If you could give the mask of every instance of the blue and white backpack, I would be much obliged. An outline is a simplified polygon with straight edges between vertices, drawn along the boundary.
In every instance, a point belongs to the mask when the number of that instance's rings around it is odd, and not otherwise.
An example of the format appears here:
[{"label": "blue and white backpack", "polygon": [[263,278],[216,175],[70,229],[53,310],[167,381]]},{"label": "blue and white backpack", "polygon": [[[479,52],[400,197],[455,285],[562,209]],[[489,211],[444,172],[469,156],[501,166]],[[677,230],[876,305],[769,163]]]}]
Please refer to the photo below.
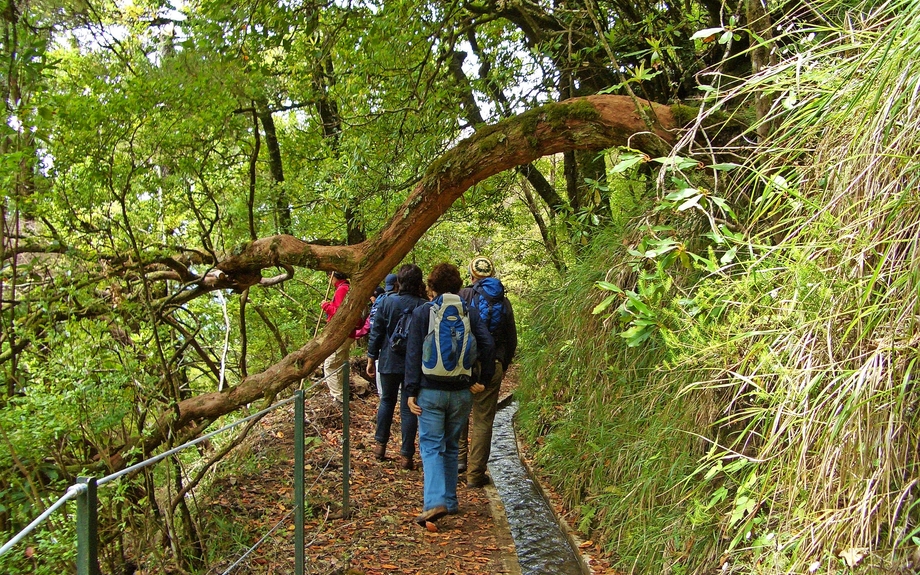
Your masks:
[{"label": "blue and white backpack", "polygon": [[472,331],[466,303],[456,294],[444,293],[429,304],[429,328],[423,343],[422,356],[422,371],[425,377],[433,381],[448,381],[469,380],[477,357],[477,343]]}]

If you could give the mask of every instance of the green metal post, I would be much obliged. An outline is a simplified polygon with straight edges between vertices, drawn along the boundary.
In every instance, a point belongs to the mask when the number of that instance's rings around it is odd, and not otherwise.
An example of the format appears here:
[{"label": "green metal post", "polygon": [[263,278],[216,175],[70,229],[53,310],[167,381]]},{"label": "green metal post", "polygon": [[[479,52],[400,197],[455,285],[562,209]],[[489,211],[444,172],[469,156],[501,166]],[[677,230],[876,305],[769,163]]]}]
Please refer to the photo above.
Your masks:
[{"label": "green metal post", "polygon": [[344,381],[343,390],[343,518],[350,517],[350,411],[349,407],[350,401],[350,388],[349,363],[347,360],[343,365],[343,377]]},{"label": "green metal post", "polygon": [[86,485],[87,489],[77,496],[77,575],[96,575],[100,573],[98,562],[97,482],[96,478],[88,477],[79,477],[77,483]]},{"label": "green metal post", "polygon": [[295,420],[294,425],[295,433],[294,484],[295,510],[295,535],[294,539],[295,551],[295,574],[300,575],[304,574],[304,490],[304,395],[302,390],[296,390],[295,395]]}]

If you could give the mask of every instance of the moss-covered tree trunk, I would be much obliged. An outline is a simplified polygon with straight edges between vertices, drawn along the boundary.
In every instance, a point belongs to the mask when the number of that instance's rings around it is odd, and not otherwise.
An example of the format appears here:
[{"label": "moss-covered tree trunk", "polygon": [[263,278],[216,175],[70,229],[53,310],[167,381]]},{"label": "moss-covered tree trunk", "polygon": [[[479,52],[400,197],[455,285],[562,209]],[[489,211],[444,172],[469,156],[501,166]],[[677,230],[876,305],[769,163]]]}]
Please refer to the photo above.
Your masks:
[{"label": "moss-covered tree trunk", "polygon": [[[664,142],[672,142],[676,124],[669,107],[643,102],[653,107],[659,123],[654,134],[646,132],[646,127],[629,98],[620,96],[590,96],[544,106],[478,131],[446,153],[429,167],[425,175],[387,225],[374,237],[360,244],[345,246],[325,246],[310,244],[292,236],[282,235],[259,239],[242,247],[219,264],[210,284],[201,288],[198,294],[220,288],[244,289],[262,283],[261,270],[275,267],[306,267],[318,270],[338,270],[349,274],[352,279],[350,295],[320,335],[261,372],[249,375],[236,386],[183,400],[178,406],[178,420],[174,419],[175,411],[171,410],[160,418],[158,430],[145,439],[145,450],[149,451],[163,442],[170,428],[178,429],[192,421],[214,419],[262,397],[275,394],[308,375],[327,356],[337,348],[355,325],[370,294],[388,272],[400,262],[422,236],[453,203],[470,187],[493,175],[548,155],[573,150],[597,150],[628,143],[635,148],[653,150]],[[123,461],[110,461],[117,468]]]}]

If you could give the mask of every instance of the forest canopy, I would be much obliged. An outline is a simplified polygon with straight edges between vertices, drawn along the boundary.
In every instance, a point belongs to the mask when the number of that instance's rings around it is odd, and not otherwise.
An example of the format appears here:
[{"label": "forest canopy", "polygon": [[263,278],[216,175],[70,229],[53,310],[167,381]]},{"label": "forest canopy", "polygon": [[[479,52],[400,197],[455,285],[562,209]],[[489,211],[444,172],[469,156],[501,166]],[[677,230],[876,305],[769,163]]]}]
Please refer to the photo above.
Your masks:
[{"label": "forest canopy", "polygon": [[[613,525],[636,520],[607,499],[629,481],[615,464],[594,470],[592,448],[612,463],[635,449],[650,468],[637,474],[657,507],[634,534],[679,524],[699,562],[684,571],[760,561],[742,542],[807,532],[799,511],[821,526],[773,553],[778,572],[842,550],[884,548],[893,559],[913,536],[913,433],[848,435],[876,417],[879,398],[899,396],[890,429],[913,429],[913,392],[882,380],[910,382],[913,321],[886,312],[915,309],[912,215],[914,93],[917,8],[908,2],[791,4],[697,0],[680,3],[585,0],[557,3],[521,1],[194,2],[11,0],[0,11],[0,84],[7,117],[0,127],[2,281],[0,299],[0,533],[16,532],[79,475],[101,475],[192,437],[235,410],[269,402],[311,374],[360,320],[373,289],[401,263],[465,262],[482,252],[498,257],[521,304],[527,374],[565,373],[548,384],[524,378],[521,396],[525,432],[544,440],[540,463],[557,472],[566,502],[582,512],[580,527],[603,538],[609,552],[657,567],[676,542],[619,535]],[[846,479],[833,454],[839,437],[851,463],[889,441],[893,452],[877,458],[884,472],[861,524],[867,535],[848,530],[833,501],[856,501],[858,479],[810,499],[798,493],[809,460]],[[126,489],[125,506],[104,519],[110,528],[161,512],[153,489],[139,481]],[[352,276],[346,305],[320,332],[317,314],[331,270]],[[846,390],[854,380],[879,384],[857,407],[813,387],[825,379]],[[582,421],[579,414],[611,413],[613,403],[645,427],[612,434],[621,421]],[[831,435],[793,436],[803,412],[834,423]],[[860,362],[868,356],[895,370],[882,376]],[[160,528],[177,541],[187,536],[170,521]],[[802,439],[797,461],[788,445]]]},{"label": "forest canopy", "polygon": [[[367,295],[464,191],[505,170],[519,168],[542,180],[536,214],[610,210],[578,176],[563,194],[531,164],[545,155],[585,153],[620,145],[655,151],[666,150],[676,126],[669,109],[630,96],[606,96],[559,105],[551,102],[599,89],[560,90],[558,73],[587,82],[610,67],[603,59],[566,70],[537,72],[561,56],[538,40],[550,30],[529,30],[529,40],[509,21],[499,26],[495,7],[431,5],[420,20],[407,5],[226,5],[208,2],[180,6],[90,4],[65,8],[49,3],[11,5],[7,21],[7,103],[10,114],[5,143],[11,193],[5,206],[3,361],[8,399],[25,394],[43,378],[35,373],[35,360],[74,356],[77,340],[95,344],[75,355],[109,362],[125,376],[99,375],[101,387],[123,388],[126,373],[144,373],[124,400],[144,405],[138,420],[105,442],[97,457],[102,466],[121,466],[122,454],[144,436],[145,453],[190,421],[216,418],[261,396],[271,396],[308,374],[357,320]],[[298,267],[353,274],[354,290],[346,308],[314,342],[295,326],[307,306],[287,306],[284,298],[302,302],[316,293],[297,287]],[[242,346],[219,344],[228,306],[236,307]],[[596,172],[597,156],[566,159],[567,170]],[[479,78],[468,78],[465,49],[480,59]],[[246,330],[245,302],[256,306],[258,321]],[[483,191],[485,205],[501,203],[501,190]],[[239,303],[229,304],[223,292],[239,294]],[[71,466],[88,464],[67,454]],[[494,125],[484,130],[486,108]],[[259,367],[249,372],[252,353]]]}]

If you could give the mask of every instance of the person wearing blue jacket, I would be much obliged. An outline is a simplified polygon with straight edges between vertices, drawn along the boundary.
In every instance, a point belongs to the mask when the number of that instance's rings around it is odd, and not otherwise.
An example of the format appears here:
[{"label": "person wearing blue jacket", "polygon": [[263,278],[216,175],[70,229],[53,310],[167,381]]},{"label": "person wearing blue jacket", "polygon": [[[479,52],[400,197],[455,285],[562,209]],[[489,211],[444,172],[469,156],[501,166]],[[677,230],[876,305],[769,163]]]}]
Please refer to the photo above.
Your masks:
[{"label": "person wearing blue jacket", "polygon": [[[371,329],[372,329],[375,316],[377,311],[382,304],[384,299],[388,296],[396,293],[396,287],[397,275],[392,273],[385,276],[384,289],[383,293],[378,295],[371,308],[369,315]],[[375,377],[378,396],[383,395],[382,385],[379,368],[379,360],[375,360],[376,377]],[[368,370],[368,375],[374,377],[373,372]]]},{"label": "person wearing blue jacket", "polygon": [[458,472],[458,442],[461,428],[468,419],[472,403],[472,394],[486,389],[482,383],[491,381],[494,369],[493,354],[493,339],[480,318],[477,309],[461,303],[469,319],[470,329],[475,339],[482,368],[481,373],[449,379],[426,377],[422,367],[424,339],[433,326],[429,325],[433,305],[441,305],[444,294],[456,294],[463,287],[458,267],[448,263],[436,265],[428,277],[428,287],[435,295],[433,301],[415,309],[409,331],[405,363],[405,388],[410,410],[419,417],[419,444],[424,471],[423,512],[415,518],[415,522],[423,526],[442,517],[460,511],[457,496]]},{"label": "person wearing blue jacket", "polygon": [[383,461],[390,436],[397,398],[401,396],[400,407],[401,430],[400,467],[405,470],[414,470],[415,439],[418,427],[417,418],[409,409],[405,389],[400,393],[404,381],[405,367],[405,355],[391,348],[390,341],[400,317],[406,309],[412,311],[428,301],[416,295],[423,287],[423,272],[416,264],[402,265],[395,277],[396,289],[381,299],[374,315],[367,348],[367,374],[373,376],[377,373],[380,384],[380,392],[373,452],[377,460]]}]

